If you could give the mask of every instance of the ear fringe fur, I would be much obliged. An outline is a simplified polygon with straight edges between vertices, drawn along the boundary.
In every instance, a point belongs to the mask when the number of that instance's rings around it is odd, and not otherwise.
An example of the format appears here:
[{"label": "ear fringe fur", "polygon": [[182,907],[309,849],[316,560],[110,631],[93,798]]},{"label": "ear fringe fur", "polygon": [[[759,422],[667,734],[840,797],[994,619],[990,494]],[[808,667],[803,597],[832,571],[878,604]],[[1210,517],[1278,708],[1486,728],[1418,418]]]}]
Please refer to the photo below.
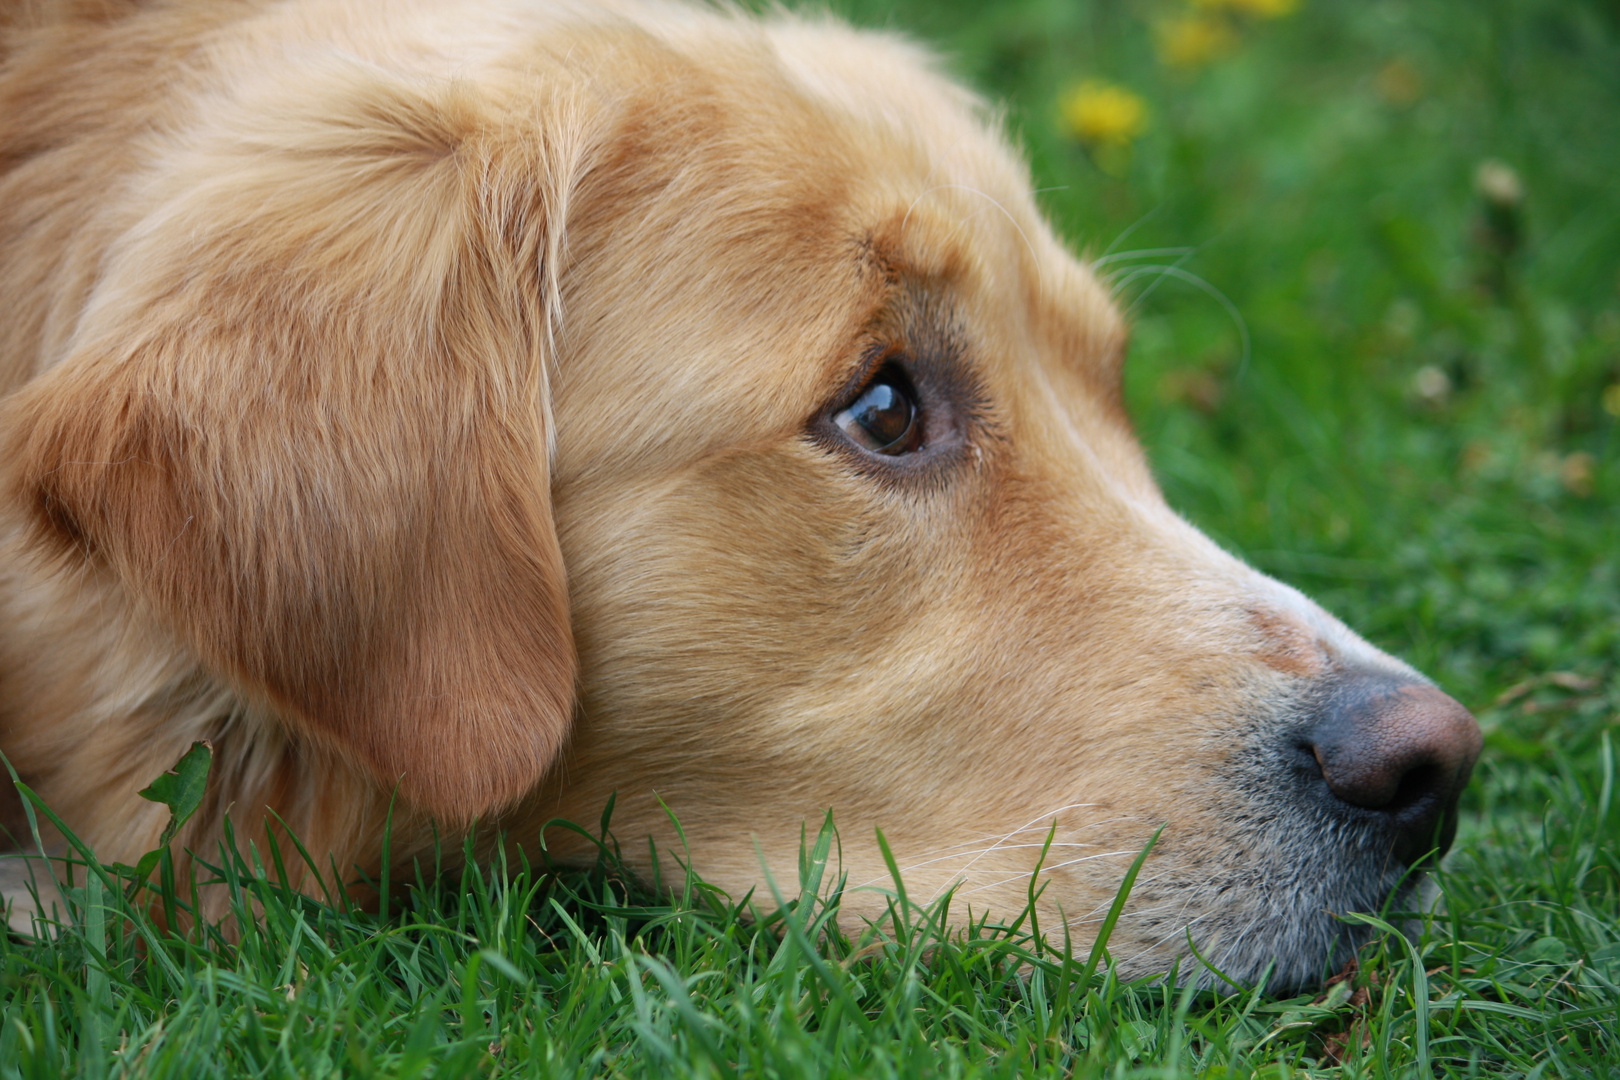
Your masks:
[{"label": "ear fringe fur", "polygon": [[[495,121],[464,88],[433,96],[369,70],[331,70],[318,88],[303,82],[290,106],[214,117],[148,181],[152,212],[114,249],[67,357],[6,403],[10,497],[31,510],[35,546],[68,566],[100,565],[247,701],[274,712],[298,735],[352,762],[422,812],[456,823],[501,809],[532,789],[559,749],[572,714],[574,668],[564,573],[549,510],[550,385],[559,332],[569,199],[591,155],[585,112],[556,103],[557,123],[541,132],[539,161],[508,169],[511,141],[482,138]],[[280,118],[272,131],[250,125],[265,114]]]}]

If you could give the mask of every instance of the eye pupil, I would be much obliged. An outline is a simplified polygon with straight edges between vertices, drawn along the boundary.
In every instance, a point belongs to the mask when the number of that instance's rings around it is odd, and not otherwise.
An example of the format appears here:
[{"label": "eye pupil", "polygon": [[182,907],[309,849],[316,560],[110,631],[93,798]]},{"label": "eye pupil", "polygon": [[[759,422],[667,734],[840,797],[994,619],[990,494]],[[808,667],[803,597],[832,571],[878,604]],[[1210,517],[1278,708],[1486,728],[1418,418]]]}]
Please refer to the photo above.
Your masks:
[{"label": "eye pupil", "polygon": [[855,410],[856,421],[878,443],[885,446],[902,438],[912,423],[912,403],[893,385],[879,384],[870,388],[857,403]]},{"label": "eye pupil", "polygon": [[879,373],[854,402],[835,416],[835,422],[856,442],[868,450],[888,455],[903,454],[916,448],[920,434],[915,399],[908,383],[898,370],[886,369]]}]

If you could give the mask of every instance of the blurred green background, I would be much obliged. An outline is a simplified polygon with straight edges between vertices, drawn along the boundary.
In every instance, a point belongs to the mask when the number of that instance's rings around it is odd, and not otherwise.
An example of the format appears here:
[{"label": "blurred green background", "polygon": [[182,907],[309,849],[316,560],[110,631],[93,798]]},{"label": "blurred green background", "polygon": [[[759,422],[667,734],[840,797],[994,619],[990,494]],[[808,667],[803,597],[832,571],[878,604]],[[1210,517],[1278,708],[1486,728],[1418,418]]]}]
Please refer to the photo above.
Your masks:
[{"label": "blurred green background", "polygon": [[1127,387],[1136,422],[1172,504],[1249,561],[1311,593],[1376,642],[1420,666],[1481,713],[1500,753],[1538,757],[1548,709],[1577,714],[1563,733],[1586,749],[1616,711],[1611,675],[1620,635],[1620,585],[1616,564],[1620,389],[1620,4],[1612,0],[1483,0],[1445,3],[1384,0],[1017,0],[999,3],[843,0],[833,8],[864,25],[894,27],[934,44],[952,69],[1005,107],[1010,130],[1031,157],[1044,208],[1070,244],[1099,261],[1136,322]]}]

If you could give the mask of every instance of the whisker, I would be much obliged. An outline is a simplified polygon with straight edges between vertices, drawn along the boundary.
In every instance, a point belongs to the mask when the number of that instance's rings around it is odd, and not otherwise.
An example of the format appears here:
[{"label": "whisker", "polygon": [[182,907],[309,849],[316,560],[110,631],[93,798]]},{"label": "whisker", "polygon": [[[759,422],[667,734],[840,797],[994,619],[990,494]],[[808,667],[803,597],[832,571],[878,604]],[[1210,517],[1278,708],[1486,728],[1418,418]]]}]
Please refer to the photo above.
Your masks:
[{"label": "whisker", "polygon": [[[991,849],[982,849],[977,851],[948,853],[910,863],[899,867],[902,874],[939,863],[971,856],[976,860]],[[1024,843],[1000,846],[994,850],[1010,851],[1026,849],[1053,848],[1090,848],[1098,845],[1081,842],[1061,842],[1055,841],[1049,845],[1042,843]]]},{"label": "whisker", "polygon": [[1094,268],[1102,267],[1116,262],[1140,259],[1172,256],[1185,257],[1195,253],[1196,249],[1189,247],[1173,247],[1169,248],[1142,249],[1103,255],[1091,261],[1090,265]]},{"label": "whisker", "polygon": [[1117,246],[1123,243],[1139,228],[1156,216],[1163,209],[1163,202],[1149,210],[1128,226],[1113,240],[1104,252],[1104,257],[1112,253]]},{"label": "whisker", "polygon": [[1166,277],[1189,284],[1216,300],[1232,319],[1240,335],[1242,345],[1240,363],[1237,375],[1241,377],[1248,365],[1252,355],[1252,344],[1250,332],[1246,321],[1237,305],[1222,291],[1200,276],[1184,269],[1179,264],[1168,266],[1144,267],[1133,269],[1121,275],[1113,284],[1120,289],[1136,278],[1150,274],[1158,274],[1157,281],[1128,305],[1127,316],[1137,310]]},{"label": "whisker", "polygon": [[[1024,832],[1038,831],[1045,832],[1049,827],[1049,819],[1071,810],[1092,808],[1097,804],[1083,803],[1070,803],[1046,810],[1032,818],[1025,824],[1004,833],[997,834],[993,833],[942,847],[930,849],[922,854],[928,855],[972,846],[990,844],[1010,839]],[[1074,827],[1081,830],[1116,821],[1132,820],[1128,817],[1117,817],[1089,823]]]},{"label": "whisker", "polygon": [[[966,860],[951,877],[934,888],[924,902],[931,903],[948,890],[963,888],[975,868],[985,857],[995,853],[1037,849],[1083,850],[1101,845],[1078,840],[1043,839],[1038,842],[1012,842],[1022,835],[1050,833],[1057,816],[1066,812],[1095,807],[1090,803],[1070,803],[1049,809],[1005,833],[989,835],[921,852],[921,857],[898,867],[902,877],[915,871],[955,861]],[[975,893],[1029,877],[1033,867],[1029,870],[992,870],[993,878],[975,880],[964,894]],[[1136,854],[1137,848],[1125,851],[1095,852],[1040,867],[1040,873],[1047,874],[1091,860]],[[1111,824],[1134,822],[1140,819],[1132,815],[1120,815],[1063,829],[1069,835]],[[892,879],[885,874],[851,885],[858,889],[879,887]]]},{"label": "whisker", "polygon": [[1021,237],[1031,257],[1031,263],[1035,271],[1037,284],[1041,281],[1041,261],[1031,240],[1017,220],[1001,202],[988,194],[969,185],[953,184],[939,184],[926,189],[913,199],[902,219],[901,232],[903,237],[911,213],[923,198],[937,191],[950,190],[962,191],[977,195],[986,200],[997,209],[1001,211]]},{"label": "whisker", "polygon": [[[1122,851],[1102,852],[1062,862],[1049,867],[1041,867],[1040,873],[1047,874],[1066,867],[1089,861],[1125,855],[1132,856],[1138,853],[1135,849]],[[1030,872],[1014,871],[1006,871],[999,880],[980,883],[969,889],[963,890],[964,894],[982,891],[1011,881],[1026,880],[1030,877]]]},{"label": "whisker", "polygon": [[1207,917],[1207,912],[1194,917],[1178,928],[1167,933],[1160,938],[1125,958],[1122,962],[1129,964],[1151,954],[1170,941],[1183,937],[1201,920]]},{"label": "whisker", "polygon": [[1123,856],[1134,856],[1139,854],[1139,849],[1124,849],[1116,851],[1101,852],[1054,864],[1049,867],[1043,867],[1041,872],[1047,873],[1080,863],[1099,859]]},{"label": "whisker", "polygon": [[1119,292],[1129,283],[1139,277],[1156,274],[1155,280],[1142,293],[1132,300],[1127,309],[1127,315],[1132,314],[1144,304],[1162,284],[1172,269],[1182,270],[1194,253],[1193,249],[1189,249],[1172,263],[1135,267],[1114,276],[1108,276],[1104,279]]}]

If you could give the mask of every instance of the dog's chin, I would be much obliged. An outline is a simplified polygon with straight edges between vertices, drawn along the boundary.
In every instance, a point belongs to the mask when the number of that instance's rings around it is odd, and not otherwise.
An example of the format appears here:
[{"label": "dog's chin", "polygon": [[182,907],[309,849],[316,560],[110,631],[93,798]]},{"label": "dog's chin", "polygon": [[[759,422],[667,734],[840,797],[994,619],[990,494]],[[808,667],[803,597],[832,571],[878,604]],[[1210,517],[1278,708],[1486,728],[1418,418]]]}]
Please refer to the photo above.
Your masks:
[{"label": "dog's chin", "polygon": [[1371,828],[1332,828],[1330,822],[1301,820],[1306,814],[1287,812],[1259,821],[1252,819],[1240,825],[1241,836],[1221,859],[1185,861],[1156,877],[1147,868],[1119,928],[1120,943],[1111,948],[1120,978],[1141,978],[1174,970],[1177,981],[1220,991],[1259,986],[1274,995],[1289,996],[1312,988],[1343,967],[1377,931],[1341,917],[1349,913],[1366,913],[1389,919],[1412,935],[1419,926],[1412,913],[1432,908],[1437,891],[1423,868],[1410,868],[1391,859],[1388,838]]},{"label": "dog's chin", "polygon": [[1410,863],[1397,853],[1400,837],[1385,815],[1358,811],[1330,798],[1320,779],[1292,748],[1308,713],[1302,701],[1249,717],[1248,731],[1228,753],[1213,779],[1225,795],[1218,810],[1220,843],[1178,860],[1154,881],[1147,870],[1132,899],[1128,933],[1141,952],[1115,949],[1121,976],[1139,977],[1177,966],[1178,981],[1214,988],[1263,985],[1268,992],[1284,996],[1306,991],[1343,967],[1377,930],[1341,917],[1350,913],[1371,913],[1414,935],[1420,925],[1416,913],[1435,908],[1440,891],[1427,872],[1450,844],[1454,813],[1445,818],[1432,850]]},{"label": "dog's chin", "polygon": [[[1178,982],[1218,990],[1257,987],[1284,998],[1311,989],[1344,966],[1376,932],[1372,927],[1340,918],[1350,912],[1406,916],[1419,902],[1427,874],[1400,867],[1381,872],[1365,861],[1358,872],[1345,873],[1341,864],[1330,874],[1321,860],[1270,873],[1250,874],[1238,869],[1194,887],[1205,913],[1192,919],[1168,920],[1158,930],[1164,946],[1150,955],[1121,956],[1118,974],[1125,979],[1161,973],[1174,964]],[[1137,936],[1149,931],[1150,916],[1138,920]],[[1415,933],[1416,920],[1407,920],[1404,930]],[[1187,948],[1189,933],[1197,955]]]}]

